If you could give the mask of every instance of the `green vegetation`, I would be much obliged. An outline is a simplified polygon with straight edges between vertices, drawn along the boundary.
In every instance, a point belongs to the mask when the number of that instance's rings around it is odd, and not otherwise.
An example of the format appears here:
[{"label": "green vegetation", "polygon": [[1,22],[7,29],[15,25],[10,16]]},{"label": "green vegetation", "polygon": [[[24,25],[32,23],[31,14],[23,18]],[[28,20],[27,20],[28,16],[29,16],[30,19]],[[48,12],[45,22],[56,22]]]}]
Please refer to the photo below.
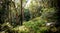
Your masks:
[{"label": "green vegetation", "polygon": [[[60,21],[56,19],[59,19],[59,16],[57,15],[59,12],[58,11],[60,11],[60,7],[58,5],[59,5],[59,3],[58,0],[23,0],[22,2],[23,2],[23,4],[20,3],[22,1],[19,0],[0,0],[0,33],[56,33],[57,32],[57,33],[60,33],[60,24],[59,23],[60,23]],[[24,24],[21,26],[21,21],[24,21],[22,22]],[[52,24],[49,25],[49,24],[46,23],[51,23],[51,22],[54,22]],[[21,8],[21,6],[23,7]],[[55,25],[54,23],[56,23]],[[20,11],[23,11],[23,12]],[[58,7],[59,7],[59,8]],[[22,10],[21,9],[22,9]],[[22,13],[22,14],[21,13]],[[22,16],[22,17],[21,17]],[[48,26],[47,26],[48,25]]]}]

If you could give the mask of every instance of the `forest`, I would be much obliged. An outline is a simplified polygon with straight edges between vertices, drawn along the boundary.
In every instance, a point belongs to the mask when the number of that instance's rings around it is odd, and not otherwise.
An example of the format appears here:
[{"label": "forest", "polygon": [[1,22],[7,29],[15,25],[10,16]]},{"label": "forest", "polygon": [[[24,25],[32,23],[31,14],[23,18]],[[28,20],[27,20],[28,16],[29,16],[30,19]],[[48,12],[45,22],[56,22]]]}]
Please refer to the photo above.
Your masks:
[{"label": "forest", "polygon": [[0,0],[0,33],[60,33],[60,0]]}]

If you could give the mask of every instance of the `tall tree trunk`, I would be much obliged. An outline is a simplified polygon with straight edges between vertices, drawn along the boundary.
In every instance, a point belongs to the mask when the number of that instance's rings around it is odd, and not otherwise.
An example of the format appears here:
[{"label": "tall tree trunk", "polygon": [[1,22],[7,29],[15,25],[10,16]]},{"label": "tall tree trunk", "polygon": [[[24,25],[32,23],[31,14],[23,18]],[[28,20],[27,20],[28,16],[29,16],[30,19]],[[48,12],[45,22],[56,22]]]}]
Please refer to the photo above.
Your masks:
[{"label": "tall tree trunk", "polygon": [[23,23],[23,14],[22,3],[23,0],[20,0],[21,4],[20,2],[21,6],[21,18],[20,21],[21,19],[20,25],[24,24]]}]

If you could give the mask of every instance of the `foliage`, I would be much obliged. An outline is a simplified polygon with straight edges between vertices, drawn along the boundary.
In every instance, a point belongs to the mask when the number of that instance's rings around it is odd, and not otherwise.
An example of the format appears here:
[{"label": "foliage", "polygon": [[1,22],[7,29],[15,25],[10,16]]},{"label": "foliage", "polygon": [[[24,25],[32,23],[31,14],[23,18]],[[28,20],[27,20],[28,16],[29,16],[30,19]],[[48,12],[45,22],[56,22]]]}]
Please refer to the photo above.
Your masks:
[{"label": "foliage", "polygon": [[41,18],[46,20],[50,22],[56,20],[57,18],[56,11],[57,13],[57,11],[55,7],[51,8],[42,8],[43,12],[42,13]]},{"label": "foliage", "polygon": [[[28,0],[23,0],[23,4],[22,5],[23,7],[22,10],[25,12],[22,12],[22,13],[25,13],[23,14],[24,15],[24,20],[23,20],[24,22],[23,22],[23,25],[22,26],[16,24],[19,24],[21,20],[20,18],[21,18],[21,12],[20,12],[21,7],[20,6],[21,6],[20,1],[18,0],[18,3],[13,1],[17,1],[17,0],[0,0],[0,21],[1,23],[0,23],[0,33],[47,33],[50,30],[54,32],[56,32],[58,30],[60,31],[59,29],[57,29],[55,26],[51,28],[50,26],[48,27],[46,25],[47,22],[56,22],[58,17],[57,15],[57,12],[58,10],[57,10],[57,0],[30,0],[30,3],[27,5],[28,2],[27,2]],[[28,7],[29,4],[29,7]],[[26,5],[27,5],[27,6]],[[50,33],[50,32],[49,32]]]},{"label": "foliage", "polygon": [[38,33],[42,32],[41,33],[43,32],[44,33],[48,30],[46,26],[45,28],[45,21],[43,20],[39,20],[41,19],[37,18],[31,21],[25,22],[24,25],[25,26],[29,28],[31,32],[32,31],[36,33],[40,32]]},{"label": "foliage", "polygon": [[25,9],[24,12],[24,20],[29,21],[31,19],[30,15],[31,17],[29,10],[30,9]]},{"label": "foliage", "polygon": [[[22,26],[18,26],[14,28],[12,27],[14,26],[9,25],[9,23],[6,24],[5,22],[2,26],[3,27],[5,26],[8,26],[3,29],[5,30],[3,31],[8,32],[14,33],[12,32],[23,33],[44,33],[48,31],[48,29],[45,25],[45,21],[39,19],[41,18],[39,17],[37,18],[36,18],[27,22],[24,22]],[[9,29],[6,30],[6,28],[8,27]]]}]

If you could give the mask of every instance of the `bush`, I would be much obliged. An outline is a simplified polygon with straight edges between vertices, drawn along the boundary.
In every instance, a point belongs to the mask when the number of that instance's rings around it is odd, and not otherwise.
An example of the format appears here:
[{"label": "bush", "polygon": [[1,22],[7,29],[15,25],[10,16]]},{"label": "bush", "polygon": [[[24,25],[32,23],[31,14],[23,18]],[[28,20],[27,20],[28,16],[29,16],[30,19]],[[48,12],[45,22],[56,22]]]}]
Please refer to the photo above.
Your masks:
[{"label": "bush", "polygon": [[41,18],[46,20],[50,22],[53,21],[55,21],[57,18],[56,13],[57,11],[55,7],[51,7],[53,8],[42,8],[43,12],[42,13]]},{"label": "bush", "polygon": [[36,19],[38,18],[35,19],[24,23],[24,26],[28,27],[31,32],[38,33],[44,33],[48,30],[46,26],[45,25],[45,21],[41,19],[40,21],[40,18]]}]

